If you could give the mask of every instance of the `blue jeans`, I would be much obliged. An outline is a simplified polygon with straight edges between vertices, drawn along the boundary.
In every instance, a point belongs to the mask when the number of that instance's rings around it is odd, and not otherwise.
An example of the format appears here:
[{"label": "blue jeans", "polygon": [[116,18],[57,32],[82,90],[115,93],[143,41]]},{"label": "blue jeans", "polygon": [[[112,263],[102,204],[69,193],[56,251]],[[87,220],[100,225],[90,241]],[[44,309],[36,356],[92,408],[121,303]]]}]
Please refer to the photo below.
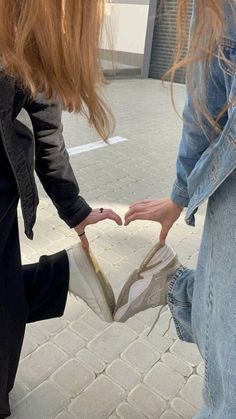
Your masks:
[{"label": "blue jeans", "polygon": [[236,240],[236,174],[235,170],[209,199],[202,241],[196,270],[191,270],[184,267],[177,271],[170,284],[168,300],[170,309],[172,313],[179,338],[185,341],[194,343],[198,346],[205,363],[205,373],[203,395],[204,405],[196,415],[194,419],[236,419],[236,254],[235,250]]}]

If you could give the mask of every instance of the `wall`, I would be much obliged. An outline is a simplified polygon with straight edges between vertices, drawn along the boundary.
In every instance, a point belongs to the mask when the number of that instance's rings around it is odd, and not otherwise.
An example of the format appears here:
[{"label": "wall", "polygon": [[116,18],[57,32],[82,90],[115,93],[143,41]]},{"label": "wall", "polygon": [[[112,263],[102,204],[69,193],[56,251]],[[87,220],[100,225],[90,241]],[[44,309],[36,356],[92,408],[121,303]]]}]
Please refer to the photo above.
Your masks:
[{"label": "wall", "polygon": [[106,7],[105,26],[101,49],[105,50],[113,50],[127,53],[143,55],[145,46],[146,35],[149,7],[149,0],[113,0],[112,4],[107,2]]}]

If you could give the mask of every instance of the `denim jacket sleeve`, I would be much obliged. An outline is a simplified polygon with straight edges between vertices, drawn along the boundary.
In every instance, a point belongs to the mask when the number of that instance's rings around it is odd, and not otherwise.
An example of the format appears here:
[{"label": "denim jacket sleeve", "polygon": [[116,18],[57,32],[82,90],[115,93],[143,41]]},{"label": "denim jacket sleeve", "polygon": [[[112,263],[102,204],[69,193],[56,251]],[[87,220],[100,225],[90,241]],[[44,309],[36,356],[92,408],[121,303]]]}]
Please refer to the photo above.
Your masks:
[{"label": "denim jacket sleeve", "polygon": [[[199,123],[194,107],[192,91],[189,87],[189,76],[187,70],[186,85],[186,97],[183,115],[183,127],[176,167],[176,179],[172,188],[171,199],[179,205],[187,207],[190,200],[188,189],[188,179],[205,150],[210,146],[209,139],[213,130],[205,120],[204,125],[204,129],[202,129],[203,120]],[[193,81],[195,94],[201,97],[204,93],[207,101],[207,108],[214,120],[227,101],[225,85],[222,73],[220,69],[217,56],[212,58],[210,69],[203,73],[200,62],[193,64]],[[190,33],[195,30],[195,2],[193,2],[193,11],[190,28]],[[223,128],[228,116],[224,116],[220,122]],[[204,73],[204,84],[202,78]]]},{"label": "denim jacket sleeve", "polygon": [[[186,94],[183,115],[183,126],[182,135],[180,143],[176,166],[176,178],[172,190],[171,197],[172,201],[184,207],[188,206],[190,198],[188,193],[187,182],[189,176],[194,168],[202,153],[205,151],[209,144],[207,139],[197,120],[197,116],[194,110],[194,105],[191,90],[188,85],[188,72],[187,70],[186,83]],[[195,23],[195,4],[193,1],[193,10],[190,27],[190,33],[194,31]],[[194,76],[199,75],[198,68],[198,64],[195,64],[194,72]]]},{"label": "denim jacket sleeve", "polygon": [[209,145],[208,139],[197,121],[197,117],[194,111],[193,99],[190,92],[187,87],[183,118],[184,122],[177,160],[176,167],[176,179],[173,186],[171,196],[172,201],[184,207],[187,207],[189,202],[189,197],[187,183],[188,178],[202,154],[206,150]]},{"label": "denim jacket sleeve", "polygon": [[44,188],[54,204],[58,211],[59,216],[72,228],[84,220],[88,216],[91,211],[90,207],[86,202],[79,194],[79,188],[71,166],[69,162],[69,157],[65,145],[62,133],[61,110],[57,103],[45,100],[42,95],[38,95],[35,100],[27,101],[24,107],[28,113],[32,123],[35,139],[35,166],[36,172]]}]

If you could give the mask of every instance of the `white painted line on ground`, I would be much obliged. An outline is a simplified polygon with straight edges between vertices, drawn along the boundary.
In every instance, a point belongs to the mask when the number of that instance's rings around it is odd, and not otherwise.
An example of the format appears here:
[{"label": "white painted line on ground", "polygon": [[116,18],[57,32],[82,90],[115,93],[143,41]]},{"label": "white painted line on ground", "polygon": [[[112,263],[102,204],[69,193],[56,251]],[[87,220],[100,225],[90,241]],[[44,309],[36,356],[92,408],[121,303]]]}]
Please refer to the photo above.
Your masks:
[{"label": "white painted line on ground", "polygon": [[75,147],[69,148],[68,147],[68,152],[70,156],[86,152],[97,149],[101,148],[118,143],[126,141],[128,141],[128,139],[123,137],[118,136],[114,136],[116,137],[109,138],[107,142],[107,143],[102,140],[90,143]]}]

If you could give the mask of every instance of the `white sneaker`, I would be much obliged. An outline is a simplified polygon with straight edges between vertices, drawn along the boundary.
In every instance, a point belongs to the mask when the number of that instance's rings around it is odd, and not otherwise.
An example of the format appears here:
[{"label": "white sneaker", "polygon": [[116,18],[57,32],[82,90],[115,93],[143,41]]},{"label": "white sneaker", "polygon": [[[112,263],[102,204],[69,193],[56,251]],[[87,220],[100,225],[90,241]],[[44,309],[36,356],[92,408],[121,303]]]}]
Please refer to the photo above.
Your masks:
[{"label": "white sneaker", "polygon": [[115,300],[112,288],[110,284],[101,270],[98,263],[95,258],[90,249],[88,250],[83,249],[82,245],[79,243],[67,250],[67,253],[69,261],[70,279],[69,277],[69,291],[75,296],[83,299],[92,310],[103,320],[107,322],[113,322],[113,314],[115,306]]},{"label": "white sneaker", "polygon": [[162,247],[159,243],[153,247],[144,260],[139,269],[133,272],[123,288],[118,298],[114,316],[114,321],[124,322],[134,315],[149,308],[159,306],[165,306],[167,302],[168,286],[171,279],[175,273],[181,266],[176,254],[173,249],[166,245]]}]

